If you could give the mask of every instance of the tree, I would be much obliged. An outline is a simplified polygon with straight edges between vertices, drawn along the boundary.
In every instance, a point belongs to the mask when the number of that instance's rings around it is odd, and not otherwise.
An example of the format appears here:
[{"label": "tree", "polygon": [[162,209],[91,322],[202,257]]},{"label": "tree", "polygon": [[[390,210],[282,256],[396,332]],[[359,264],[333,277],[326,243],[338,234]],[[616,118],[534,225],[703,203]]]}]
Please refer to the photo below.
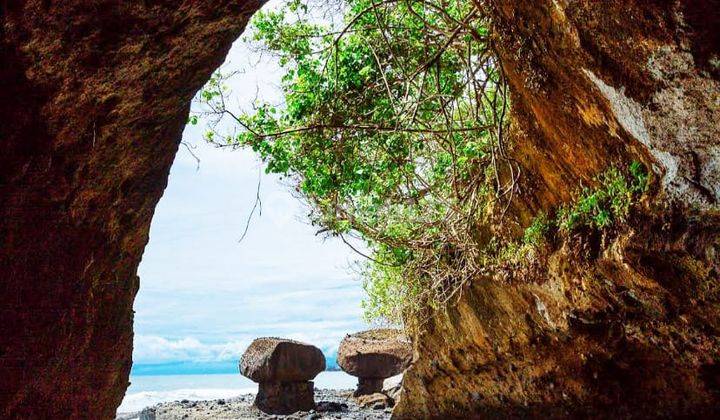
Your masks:
[{"label": "tree", "polygon": [[206,139],[221,147],[250,147],[266,161],[268,171],[292,177],[313,208],[311,219],[324,231],[342,238],[353,237],[365,239],[371,252],[363,270],[368,298],[365,303],[367,316],[398,322],[419,303],[445,302],[456,294],[464,282],[479,273],[489,241],[475,234],[487,207],[512,191],[512,185],[500,182],[498,165],[504,164],[513,172],[513,163],[505,158],[502,132],[507,103],[505,83],[490,41],[487,22],[472,2],[436,0],[345,0],[343,25],[336,27],[317,22],[308,7],[293,0],[278,11],[258,13],[253,19],[254,37],[269,52],[277,56],[285,72],[282,81],[285,103],[281,108],[264,103],[250,113],[236,114],[227,108],[222,75],[216,74],[200,94],[217,121],[229,117],[241,128],[237,134],[228,135],[210,130]]}]

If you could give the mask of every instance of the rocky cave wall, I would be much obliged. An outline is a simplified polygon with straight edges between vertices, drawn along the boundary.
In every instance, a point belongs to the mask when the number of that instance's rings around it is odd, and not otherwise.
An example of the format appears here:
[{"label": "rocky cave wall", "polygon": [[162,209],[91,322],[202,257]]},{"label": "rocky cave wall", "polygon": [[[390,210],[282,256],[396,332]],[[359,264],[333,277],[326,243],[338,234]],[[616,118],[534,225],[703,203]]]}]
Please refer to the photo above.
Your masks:
[{"label": "rocky cave wall", "polygon": [[167,183],[167,177],[185,125],[191,98],[221,63],[261,1],[209,1],[30,0],[0,2],[0,148],[0,406],[0,418],[113,418],[128,384],[132,347],[133,300],[138,287],[137,268],[144,248],[153,211]]},{"label": "rocky cave wall", "polygon": [[511,88],[513,112],[511,136],[512,154],[523,170],[519,190],[504,220],[498,222],[499,235],[517,235],[540,210],[551,213],[578,193],[581,185],[593,186],[593,177],[611,166],[626,167],[632,160],[644,163],[653,173],[652,189],[626,222],[609,232],[587,232],[563,238],[531,264],[478,279],[464,289],[458,305],[433,313],[426,330],[415,338],[415,362],[405,376],[404,394],[394,414],[400,418],[463,416],[472,413],[503,417],[652,417],[717,415],[720,402],[720,212],[720,32],[720,1],[577,0],[476,1],[493,17],[497,49]]},{"label": "rocky cave wall", "polygon": [[[535,268],[479,279],[465,289],[458,305],[433,314],[427,330],[415,340],[416,362],[407,374],[397,417],[453,416],[470,412],[503,415],[562,415],[583,413],[632,415],[706,414],[717,406],[720,388],[718,294],[718,165],[719,77],[718,0],[476,1],[493,16],[497,46],[512,89],[514,156],[524,169],[521,189],[513,202],[505,234],[517,233],[541,209],[551,211],[609,165],[639,160],[654,171],[653,191],[630,221],[609,238],[579,238],[562,244],[541,257]],[[0,416],[25,418],[112,417],[127,387],[132,345],[132,302],[138,286],[136,273],[154,208],[163,191],[193,95],[222,60],[260,1],[28,1],[0,2],[0,116],[0,259],[2,328],[0,335]]]}]

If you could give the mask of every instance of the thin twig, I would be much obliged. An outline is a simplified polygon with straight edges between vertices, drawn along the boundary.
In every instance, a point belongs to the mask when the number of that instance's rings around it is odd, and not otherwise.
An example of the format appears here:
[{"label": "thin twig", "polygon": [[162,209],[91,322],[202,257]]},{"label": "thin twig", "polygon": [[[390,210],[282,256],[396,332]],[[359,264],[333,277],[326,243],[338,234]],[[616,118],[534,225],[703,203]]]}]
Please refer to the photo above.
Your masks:
[{"label": "thin twig", "polygon": [[262,170],[262,166],[259,166],[258,173],[258,179],[257,184],[255,201],[251,211],[246,221],[246,224],[243,233],[238,242],[242,242],[248,233],[250,224],[253,216],[257,208],[259,211],[259,216],[263,215],[262,214],[262,204],[260,192],[261,190]]},{"label": "thin twig", "polygon": [[195,160],[196,162],[196,171],[199,171],[200,167],[200,158],[194,153],[192,149],[194,149],[196,146],[190,144],[184,141],[181,142],[181,143]]}]

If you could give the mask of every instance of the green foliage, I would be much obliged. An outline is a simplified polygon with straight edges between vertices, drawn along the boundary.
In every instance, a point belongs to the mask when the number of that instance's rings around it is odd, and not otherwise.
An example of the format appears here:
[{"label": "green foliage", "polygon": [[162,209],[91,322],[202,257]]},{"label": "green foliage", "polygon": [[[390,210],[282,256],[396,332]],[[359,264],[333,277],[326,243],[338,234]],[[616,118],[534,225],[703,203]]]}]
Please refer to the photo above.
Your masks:
[{"label": "green foliage", "polygon": [[292,177],[312,207],[312,222],[340,236],[349,235],[364,239],[373,253],[363,273],[368,297],[365,306],[368,317],[400,322],[400,315],[419,299],[449,298],[474,267],[478,245],[472,234],[496,190],[488,183],[498,159],[492,157],[507,106],[504,81],[489,47],[487,24],[472,2],[461,0],[386,1],[346,0],[344,24],[338,28],[313,22],[306,7],[294,0],[278,11],[257,13],[253,20],[253,39],[277,58],[284,71],[282,82],[284,105],[258,104],[252,112],[235,114],[226,108],[221,75],[215,75],[201,94],[201,99],[216,115],[231,117],[241,128],[238,133],[219,135],[211,129],[206,138],[219,146],[250,147],[266,161],[267,171]]},{"label": "green foliage", "polygon": [[495,238],[491,243],[489,255],[485,261],[485,265],[514,265],[523,264],[535,256],[535,252],[545,244],[558,231],[568,233],[584,228],[603,230],[626,220],[632,207],[636,204],[640,196],[647,191],[649,184],[649,175],[641,163],[633,162],[629,165],[627,176],[616,167],[611,167],[596,178],[599,184],[595,189],[584,188],[576,200],[571,204],[561,207],[554,218],[549,218],[544,212],[540,212],[525,230],[521,241],[510,241],[500,246]]},{"label": "green foliage", "polygon": [[530,226],[525,230],[523,238],[523,244],[529,245],[537,247],[543,243],[550,229],[550,222],[547,216],[544,212],[540,212],[534,219]]},{"label": "green foliage", "polygon": [[384,323],[396,323],[402,319],[402,311],[408,303],[415,302],[415,297],[420,294],[420,284],[405,279],[403,267],[388,264],[397,260],[397,256],[393,255],[394,251],[380,244],[378,249],[373,254],[375,261],[366,265],[362,273],[363,277],[363,287],[367,295],[362,304],[364,312],[364,317],[367,322]]},{"label": "green foliage", "polygon": [[629,179],[618,169],[613,166],[598,177],[599,186],[594,189],[585,188],[575,203],[571,206],[562,207],[559,211],[556,223],[561,230],[572,231],[582,227],[587,227],[601,230],[610,227],[615,223],[625,221],[629,213],[631,207],[638,195],[646,191],[648,184],[649,176],[645,170],[639,162],[633,162],[629,168],[630,175]]},{"label": "green foliage", "polygon": [[629,170],[631,177],[630,184],[631,191],[635,194],[642,194],[648,191],[650,177],[649,173],[645,168],[643,164],[637,161],[633,161],[629,166]]}]

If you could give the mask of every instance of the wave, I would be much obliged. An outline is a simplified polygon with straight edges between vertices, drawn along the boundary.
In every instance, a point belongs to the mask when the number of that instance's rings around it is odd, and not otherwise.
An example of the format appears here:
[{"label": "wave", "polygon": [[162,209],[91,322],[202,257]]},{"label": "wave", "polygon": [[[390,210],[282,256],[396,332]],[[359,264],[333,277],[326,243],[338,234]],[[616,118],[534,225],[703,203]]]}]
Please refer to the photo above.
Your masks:
[{"label": "wave", "polygon": [[230,389],[224,388],[192,389],[181,389],[165,391],[147,391],[132,393],[126,395],[117,411],[119,413],[132,413],[140,411],[147,407],[153,406],[160,403],[183,400],[195,401],[206,400],[211,400],[237,397],[244,394],[256,394],[257,388],[253,388]]}]

